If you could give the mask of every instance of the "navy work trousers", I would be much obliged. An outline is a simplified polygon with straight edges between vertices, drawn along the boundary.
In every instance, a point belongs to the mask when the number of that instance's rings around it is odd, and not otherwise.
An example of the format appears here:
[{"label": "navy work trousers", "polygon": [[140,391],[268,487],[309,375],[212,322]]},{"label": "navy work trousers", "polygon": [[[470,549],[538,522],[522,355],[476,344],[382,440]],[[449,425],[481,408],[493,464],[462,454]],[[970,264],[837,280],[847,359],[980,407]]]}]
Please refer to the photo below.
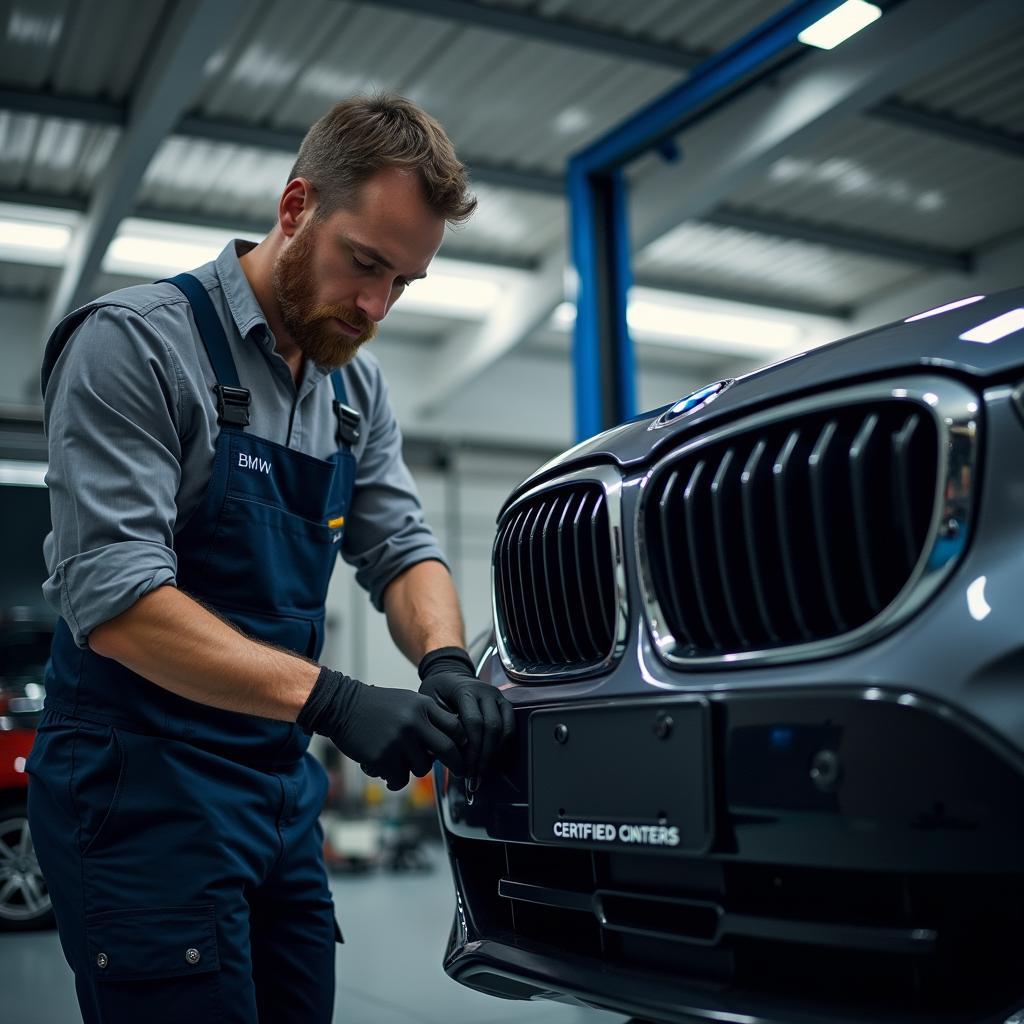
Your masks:
[{"label": "navy work trousers", "polygon": [[272,1024],[327,1024],[332,1019],[335,976],[335,942],[340,940],[324,869],[319,814],[326,791],[326,773],[309,754],[289,764],[262,767],[234,762],[193,744],[91,723],[52,710],[45,712],[30,765],[29,818],[40,864],[50,886],[65,956],[72,968],[85,1024]]}]

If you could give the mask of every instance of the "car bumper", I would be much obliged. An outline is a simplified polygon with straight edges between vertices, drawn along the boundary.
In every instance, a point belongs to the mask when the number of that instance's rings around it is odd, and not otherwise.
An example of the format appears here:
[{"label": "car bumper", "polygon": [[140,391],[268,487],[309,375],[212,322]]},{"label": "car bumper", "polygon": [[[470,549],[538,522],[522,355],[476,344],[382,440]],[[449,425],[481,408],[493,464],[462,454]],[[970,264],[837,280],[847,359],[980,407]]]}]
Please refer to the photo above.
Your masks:
[{"label": "car bumper", "polygon": [[[500,773],[470,797],[460,779],[438,776],[441,819],[456,881],[458,906],[445,968],[458,982],[509,998],[567,998],[659,1021],[867,1022],[1002,1022],[1024,1003],[1024,988],[1014,967],[1024,952],[1024,775],[1017,753],[969,717],[921,696],[872,686],[737,694],[707,693],[710,839],[706,849],[682,851],[568,839],[556,841],[530,811],[530,786],[545,787],[551,780],[531,779],[530,715],[543,708],[548,728],[552,706],[517,707],[518,748]],[[646,697],[652,720],[694,695]],[[626,778],[643,751],[616,749],[608,759]],[[825,782],[811,775],[822,751],[836,755]],[[592,766],[597,790],[610,778]],[[567,715],[584,702],[563,705]]]}]

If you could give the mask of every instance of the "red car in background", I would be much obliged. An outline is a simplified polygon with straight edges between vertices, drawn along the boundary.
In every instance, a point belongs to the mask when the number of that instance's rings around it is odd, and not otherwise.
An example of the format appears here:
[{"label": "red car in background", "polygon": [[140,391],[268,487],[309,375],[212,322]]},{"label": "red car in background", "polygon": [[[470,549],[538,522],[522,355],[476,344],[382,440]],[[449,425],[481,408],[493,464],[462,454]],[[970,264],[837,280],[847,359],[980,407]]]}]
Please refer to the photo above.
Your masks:
[{"label": "red car in background", "polygon": [[38,436],[31,433],[32,424],[18,420],[6,422],[0,409],[0,932],[53,926],[49,895],[36,860],[26,815],[27,777],[25,767],[43,705],[45,667],[48,660],[54,615],[43,600],[41,586],[47,574],[41,547],[50,527],[48,494],[44,484],[45,462],[27,460],[46,451],[38,425]]},{"label": "red car in background", "polygon": [[53,628],[46,622],[0,620],[0,932],[50,927],[54,924],[49,894],[35,855],[26,812],[27,781],[25,764],[31,749],[44,698],[43,678]]}]

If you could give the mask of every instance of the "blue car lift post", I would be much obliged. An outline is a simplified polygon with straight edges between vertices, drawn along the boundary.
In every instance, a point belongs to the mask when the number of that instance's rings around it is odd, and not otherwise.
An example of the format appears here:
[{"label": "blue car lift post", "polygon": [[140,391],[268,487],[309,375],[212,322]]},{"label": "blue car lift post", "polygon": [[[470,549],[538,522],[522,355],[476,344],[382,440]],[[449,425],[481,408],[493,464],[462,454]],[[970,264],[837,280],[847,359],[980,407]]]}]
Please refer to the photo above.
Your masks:
[{"label": "blue car lift post", "polygon": [[793,3],[734,44],[700,65],[681,83],[570,159],[567,176],[571,231],[571,251],[576,273],[577,309],[574,337],[576,437],[580,441],[635,416],[635,354],[627,325],[627,299],[631,281],[631,254],[624,166],[647,151],[658,150],[669,156],[674,155],[673,136],[713,101],[770,65],[795,43],[799,33],[839,5],[840,0],[803,0]]}]

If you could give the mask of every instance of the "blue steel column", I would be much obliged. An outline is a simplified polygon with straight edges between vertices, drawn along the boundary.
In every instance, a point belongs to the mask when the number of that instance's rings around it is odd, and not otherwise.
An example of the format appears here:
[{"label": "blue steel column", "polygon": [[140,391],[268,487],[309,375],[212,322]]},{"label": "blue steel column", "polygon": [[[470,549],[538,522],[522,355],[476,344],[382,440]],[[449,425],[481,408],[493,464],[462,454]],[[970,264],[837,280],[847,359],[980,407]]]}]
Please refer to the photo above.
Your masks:
[{"label": "blue steel column", "polygon": [[571,200],[572,253],[577,275],[577,315],[574,333],[576,434],[580,440],[631,417],[635,413],[634,353],[626,318],[628,289],[630,284],[630,261],[625,182],[620,172],[589,176],[586,170],[571,164],[568,177]]},{"label": "blue steel column", "polygon": [[577,437],[581,440],[634,415],[634,353],[626,322],[626,307],[630,275],[630,246],[625,189],[621,168],[636,157],[664,143],[700,114],[701,109],[780,57],[804,29],[837,7],[839,0],[798,0],[703,64],[682,82],[571,159],[567,175],[573,260],[577,276],[577,314],[574,341],[575,392]]}]

